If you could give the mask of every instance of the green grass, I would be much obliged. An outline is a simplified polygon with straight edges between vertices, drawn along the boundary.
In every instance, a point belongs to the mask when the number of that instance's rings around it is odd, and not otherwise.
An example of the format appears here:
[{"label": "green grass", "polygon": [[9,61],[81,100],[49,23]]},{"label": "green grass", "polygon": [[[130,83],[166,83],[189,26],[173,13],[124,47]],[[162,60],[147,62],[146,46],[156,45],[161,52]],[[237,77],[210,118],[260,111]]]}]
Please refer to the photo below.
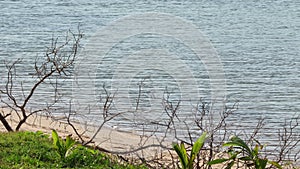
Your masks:
[{"label": "green grass", "polygon": [[17,169],[21,168],[25,169],[34,168],[79,168],[110,169],[108,168],[121,169],[134,169],[147,168],[142,166],[136,166],[129,164],[121,164],[111,159],[108,155],[95,150],[78,145],[72,151],[66,158],[62,160],[59,154],[53,145],[52,141],[49,136],[40,132],[12,132],[8,133],[0,133],[0,169]]}]

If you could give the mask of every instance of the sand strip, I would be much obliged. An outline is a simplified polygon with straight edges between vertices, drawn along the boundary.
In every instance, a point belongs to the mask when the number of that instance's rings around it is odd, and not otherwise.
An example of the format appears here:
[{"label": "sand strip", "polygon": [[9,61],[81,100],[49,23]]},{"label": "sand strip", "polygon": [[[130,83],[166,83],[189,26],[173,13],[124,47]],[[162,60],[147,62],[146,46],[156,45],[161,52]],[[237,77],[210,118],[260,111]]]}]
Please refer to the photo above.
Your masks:
[{"label": "sand strip", "polygon": [[[107,126],[103,126],[93,141],[95,141],[91,144],[100,147],[111,152],[118,152],[122,154],[136,154],[136,150],[141,147],[149,147],[138,152],[144,157],[153,157],[154,154],[161,153],[162,148],[157,145],[162,144],[167,147],[171,147],[171,143],[164,142],[160,143],[157,138],[153,137],[142,137],[139,135],[129,132],[119,131]],[[27,120],[25,124],[21,127],[20,131],[40,131],[51,134],[52,129],[55,129],[59,135],[63,137],[71,134],[76,139],[76,134],[70,125],[67,124],[66,117],[52,117],[40,115],[31,115]],[[72,123],[79,133],[85,132],[83,138],[87,141],[93,135],[98,128],[97,126],[92,126],[84,125],[74,121]],[[13,128],[15,128],[18,122],[15,120],[20,118],[13,112],[12,115],[6,118]],[[8,113],[11,111],[8,109],[0,109],[2,113]],[[3,125],[0,125],[0,131],[6,131]]]}]

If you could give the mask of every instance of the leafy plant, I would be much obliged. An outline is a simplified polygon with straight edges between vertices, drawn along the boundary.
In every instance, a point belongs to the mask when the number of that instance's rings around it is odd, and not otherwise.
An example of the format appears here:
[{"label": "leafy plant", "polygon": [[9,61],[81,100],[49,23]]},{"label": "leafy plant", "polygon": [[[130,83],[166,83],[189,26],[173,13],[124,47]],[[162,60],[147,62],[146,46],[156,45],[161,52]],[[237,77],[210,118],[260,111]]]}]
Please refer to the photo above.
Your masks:
[{"label": "leafy plant", "polygon": [[282,168],[279,164],[266,158],[261,158],[260,155],[259,151],[264,147],[258,143],[254,148],[250,148],[243,140],[236,136],[232,136],[234,137],[231,137],[229,142],[223,144],[224,147],[229,147],[228,151],[227,152],[229,156],[229,158],[224,158],[213,160],[208,163],[210,165],[218,164],[226,162],[227,164],[226,169],[230,169],[234,164],[235,162],[240,161],[244,162],[245,165],[250,168],[261,169],[265,169],[268,163],[280,169]]},{"label": "leafy plant", "polygon": [[69,136],[67,136],[65,141],[59,138],[58,134],[57,134],[56,130],[52,130],[52,134],[53,142],[54,147],[57,149],[58,153],[59,154],[61,158],[65,159],[70,153],[72,149],[76,142]]},{"label": "leafy plant", "polygon": [[19,132],[8,132],[4,133],[0,132],[0,169],[16,169],[47,168],[45,169],[54,168],[69,168],[92,169],[105,169],[109,168],[122,169],[146,169],[146,166],[139,165],[135,165],[125,162],[120,163],[118,157],[114,158],[110,155],[103,153],[98,150],[80,145],[80,144],[75,146],[65,159],[61,160],[58,156],[57,150],[54,149],[52,140],[50,139],[48,135],[41,132],[32,132],[23,131]]},{"label": "leafy plant", "polygon": [[207,133],[205,131],[197,140],[192,147],[192,151],[191,149],[190,155],[188,155],[187,151],[184,145],[184,143],[178,144],[174,144],[173,147],[179,157],[181,164],[182,168],[185,169],[192,169],[194,165],[194,161],[197,155],[200,151],[203,146],[206,139],[206,137]]}]

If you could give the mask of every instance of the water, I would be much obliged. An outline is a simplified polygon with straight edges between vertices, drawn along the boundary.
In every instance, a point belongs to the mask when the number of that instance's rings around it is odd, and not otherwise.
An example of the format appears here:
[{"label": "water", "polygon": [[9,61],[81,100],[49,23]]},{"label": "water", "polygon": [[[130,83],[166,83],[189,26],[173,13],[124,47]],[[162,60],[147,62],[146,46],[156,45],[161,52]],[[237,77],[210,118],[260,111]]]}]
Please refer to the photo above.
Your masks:
[{"label": "water", "polygon": [[[64,36],[64,32],[69,29],[76,30],[78,23],[85,34],[85,38],[82,43],[86,44],[96,31],[113,21],[129,14],[149,12],[167,13],[179,17],[192,23],[203,32],[215,48],[222,63],[226,79],[227,91],[227,98],[229,103],[239,102],[239,109],[231,120],[232,129],[240,125],[250,127],[256,126],[257,120],[262,117],[266,118],[266,126],[270,131],[269,135],[274,135],[278,128],[283,124],[285,119],[299,115],[300,109],[300,46],[300,2],[291,0],[263,1],[220,1],[216,2],[208,1],[125,1],[94,1],[88,2],[80,0],[66,2],[56,1],[52,2],[44,1],[13,1],[1,0],[0,5],[0,60],[11,60],[22,57],[25,63],[33,62],[36,55],[42,55],[46,48],[50,43],[49,38],[57,35]],[[202,82],[200,92],[203,98],[210,98],[210,82],[204,66],[201,62],[197,68],[198,82]],[[131,94],[137,95],[137,83],[144,77],[152,74],[159,75],[158,79],[167,79],[171,76],[158,71],[136,72],[136,76],[129,84]],[[141,37],[132,37],[114,47],[115,53],[124,51],[121,47],[136,47],[143,44],[134,44],[133,41],[139,41]],[[172,79],[158,84],[154,82],[146,89],[152,89],[156,86],[159,92],[165,91],[165,85],[176,84],[168,90],[177,90],[176,82]],[[125,117],[111,123],[124,128],[133,128],[130,119]],[[156,37],[152,35],[141,35],[144,40],[150,40],[150,44],[159,44]],[[152,104],[148,94],[140,97],[146,105]],[[101,73],[104,69],[99,67],[97,76],[102,77]],[[179,95],[175,93],[173,100],[179,99]],[[29,66],[24,68],[24,72],[31,70]],[[1,65],[1,73],[5,72],[5,68]],[[153,116],[161,116],[160,112]],[[168,42],[167,36],[163,42]],[[6,78],[2,73],[1,79]],[[130,101],[134,104],[134,98]]]}]

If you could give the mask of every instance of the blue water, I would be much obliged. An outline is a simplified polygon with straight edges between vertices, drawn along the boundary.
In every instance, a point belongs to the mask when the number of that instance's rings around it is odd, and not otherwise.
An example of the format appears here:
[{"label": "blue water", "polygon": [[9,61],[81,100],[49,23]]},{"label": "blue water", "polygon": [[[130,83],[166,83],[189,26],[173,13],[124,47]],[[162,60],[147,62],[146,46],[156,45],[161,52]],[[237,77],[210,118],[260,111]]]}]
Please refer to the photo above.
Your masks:
[{"label": "blue water", "polygon": [[[257,120],[262,117],[266,118],[266,126],[270,131],[270,135],[274,135],[278,128],[283,124],[285,119],[299,115],[300,107],[300,2],[293,0],[261,1],[179,1],[175,0],[171,1],[94,1],[88,2],[80,0],[66,1],[13,1],[1,0],[0,5],[0,60],[11,60],[22,57],[25,63],[30,63],[38,55],[42,55],[46,48],[50,43],[49,38],[59,36],[63,37],[68,29],[76,31],[78,24],[85,35],[82,43],[84,47],[97,31],[122,17],[129,15],[148,12],[166,13],[180,18],[194,24],[211,42],[217,53],[222,63],[226,81],[227,103],[239,102],[239,109],[231,120],[232,128],[243,126],[250,129],[256,126]],[[204,98],[209,98],[210,81],[203,65],[199,65],[197,74],[199,82],[203,82],[199,90]],[[149,76],[149,72],[135,72],[136,77],[130,83],[131,87],[130,92],[137,95],[136,84],[140,77]],[[131,122],[125,118],[111,123],[122,128],[132,128]],[[156,82],[152,83],[148,89],[155,89],[155,86],[159,86],[157,90],[161,92],[165,89],[165,84],[177,82],[171,79],[162,85]],[[120,52],[126,42],[130,45],[133,39],[139,40],[139,37],[132,37],[119,44],[112,51]],[[169,75],[153,70],[151,74],[159,75],[158,79],[168,79]],[[5,79],[5,68],[1,64],[1,79]],[[147,95],[143,97],[145,105],[150,104]],[[159,44],[153,36],[149,43]],[[30,71],[31,66],[23,68],[23,72]],[[99,67],[98,76],[103,78],[100,72],[105,71]],[[131,47],[145,44],[133,44]],[[181,97],[175,94],[175,100]],[[149,37],[142,37],[147,41]],[[176,84],[173,90],[177,90]]]}]

